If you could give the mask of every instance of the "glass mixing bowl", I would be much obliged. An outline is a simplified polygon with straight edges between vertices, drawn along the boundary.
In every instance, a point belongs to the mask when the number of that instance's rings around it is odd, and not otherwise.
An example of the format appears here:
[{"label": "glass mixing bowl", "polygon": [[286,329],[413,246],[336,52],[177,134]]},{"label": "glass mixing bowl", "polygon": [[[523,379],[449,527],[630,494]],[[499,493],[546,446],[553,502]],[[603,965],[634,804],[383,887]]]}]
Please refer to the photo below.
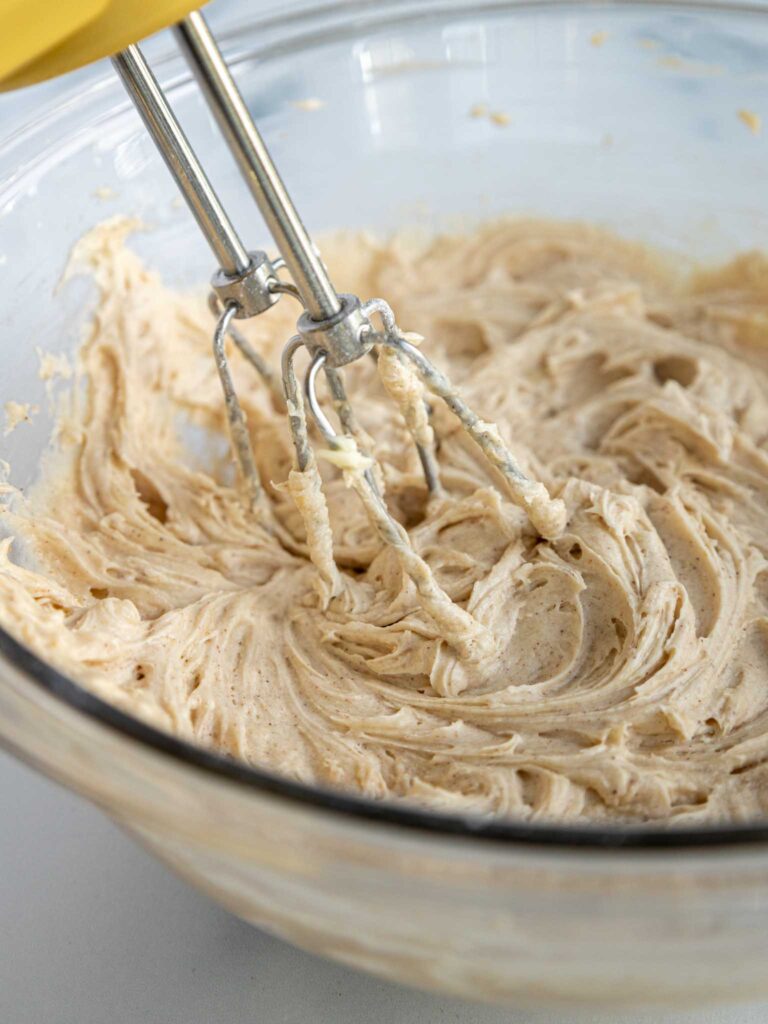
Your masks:
[{"label": "glass mixing bowl", "polygon": [[[112,709],[3,634],[0,638],[0,736],[9,749],[97,803],[179,872],[237,914],[306,948],[402,981],[489,1000],[596,1004],[746,998],[768,992],[768,825],[742,824],[705,831],[598,830],[451,817],[306,787],[193,748]],[[221,34],[241,85],[311,229],[451,225],[516,211],[590,219],[680,253],[710,259],[761,244],[768,229],[768,149],[737,112],[768,113],[768,12],[748,4],[638,3],[354,2],[294,5],[276,16],[253,13]],[[0,157],[0,403],[19,398],[39,404],[42,413],[2,442],[16,484],[27,487],[37,475],[52,425],[34,347],[64,352],[76,347],[92,288],[81,278],[56,288],[71,244],[92,225],[118,211],[137,215],[154,229],[134,239],[148,261],[175,284],[202,284],[213,270],[211,258],[116,80],[103,67],[77,74],[58,88],[42,87],[5,119]],[[263,228],[178,56],[154,62],[184,123],[249,244],[265,242]],[[507,126],[468,116],[479,102],[510,115]],[[307,112],[296,100],[323,98],[323,108]]]}]

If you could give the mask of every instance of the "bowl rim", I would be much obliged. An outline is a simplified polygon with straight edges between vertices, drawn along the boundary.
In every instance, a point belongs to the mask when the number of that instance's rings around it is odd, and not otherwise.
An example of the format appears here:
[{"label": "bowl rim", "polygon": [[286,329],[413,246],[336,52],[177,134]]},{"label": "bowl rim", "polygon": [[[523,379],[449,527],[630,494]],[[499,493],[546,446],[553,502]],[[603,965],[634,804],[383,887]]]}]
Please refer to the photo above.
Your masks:
[{"label": "bowl rim", "polygon": [[[299,782],[200,747],[151,725],[107,702],[51,665],[0,626],[0,655],[35,687],[98,724],[175,761],[257,793],[277,797],[313,812],[327,812],[356,821],[401,828],[432,835],[477,840],[514,850],[518,846],[541,846],[557,851],[613,851],[656,852],[742,846],[768,845],[768,822],[687,827],[571,825],[431,811],[413,803],[370,799],[354,793]],[[482,0],[472,8],[475,15],[513,8],[519,12],[551,8],[626,8],[630,7],[669,8],[687,12],[713,12],[768,16],[768,8],[754,0],[737,0],[728,4],[720,0],[595,0],[586,4],[581,0]],[[354,20],[355,12],[376,12],[379,0],[347,0],[343,5],[322,0],[302,6],[300,15],[293,11],[248,18],[247,26],[274,29],[314,17],[343,13]],[[457,11],[459,4],[454,0],[426,4],[420,11],[410,0],[390,0],[387,22],[398,7],[407,11],[404,21],[413,21]],[[46,114],[26,120],[5,136],[8,144],[44,126],[70,98],[68,91],[54,103],[46,103]],[[238,44],[241,24],[218,33],[223,45]],[[10,743],[8,748],[24,757],[24,753]],[[248,54],[235,53],[235,64]],[[88,84],[99,89],[101,80]],[[168,58],[161,56],[157,63],[164,64]]]}]

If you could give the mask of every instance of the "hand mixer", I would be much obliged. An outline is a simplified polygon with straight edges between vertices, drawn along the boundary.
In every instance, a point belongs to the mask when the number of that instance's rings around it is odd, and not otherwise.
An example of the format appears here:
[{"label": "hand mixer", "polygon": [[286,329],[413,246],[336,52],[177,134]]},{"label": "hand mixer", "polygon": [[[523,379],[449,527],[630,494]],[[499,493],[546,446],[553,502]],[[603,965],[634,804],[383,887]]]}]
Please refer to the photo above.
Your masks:
[{"label": "hand mixer", "polygon": [[[312,526],[306,521],[309,552],[330,597],[340,593],[341,580],[333,558],[331,524],[310,439],[306,411],[328,447],[324,455],[344,471],[347,483],[356,491],[383,542],[395,548],[424,605],[458,655],[471,659],[481,654],[488,639],[477,621],[447,597],[410,543],[407,532],[388,511],[376,465],[366,449],[344,387],[341,368],[368,355],[375,357],[384,387],[395,402],[416,445],[429,495],[443,498],[426,393],[431,393],[444,401],[506,483],[509,498],[524,509],[538,534],[553,539],[564,529],[565,506],[522,472],[494,426],[480,419],[448,380],[398,327],[392,309],[382,297],[362,301],[355,295],[338,293],[291,200],[205,19],[184,0],[144,3],[140,0],[87,0],[53,5],[43,0],[0,0],[0,24],[11,29],[0,34],[0,82],[6,88],[30,83],[110,54],[115,67],[219,264],[211,282],[211,308],[216,318],[212,348],[222,387],[234,453],[249,503],[268,522],[266,500],[256,467],[249,431],[236,393],[225,348],[228,335],[268,386],[284,399],[295,453],[294,486],[312,506]],[[174,22],[173,32],[268,227],[281,257],[246,250],[135,40]],[[280,379],[236,328],[236,321],[258,316],[271,308],[285,294],[303,306],[294,335],[283,349]],[[341,430],[334,428],[318,397],[318,379],[323,374]],[[300,388],[295,357],[304,348],[310,359]],[[45,12],[46,33],[33,31]],[[277,276],[283,268],[291,276],[290,284]]]}]

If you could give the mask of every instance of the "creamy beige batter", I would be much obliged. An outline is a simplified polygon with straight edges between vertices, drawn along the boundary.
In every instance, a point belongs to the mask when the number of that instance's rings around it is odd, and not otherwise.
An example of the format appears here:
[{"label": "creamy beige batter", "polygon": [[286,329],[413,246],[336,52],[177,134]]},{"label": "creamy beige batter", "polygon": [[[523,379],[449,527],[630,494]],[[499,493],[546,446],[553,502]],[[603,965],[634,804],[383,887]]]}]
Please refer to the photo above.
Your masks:
[{"label": "creamy beige batter", "polygon": [[[80,356],[79,379],[58,435],[59,453],[32,497],[14,496],[7,519],[39,571],[19,567],[4,547],[0,569],[0,622],[24,642],[97,693],[184,738],[301,780],[345,787],[373,797],[407,798],[439,809],[570,820],[740,820],[768,812],[768,375],[768,268],[758,257],[745,257],[724,270],[683,283],[653,257],[593,228],[513,221],[423,246],[342,237],[325,249],[343,290],[387,297],[404,327],[423,334],[425,351],[450,374],[483,418],[496,424],[523,469],[567,505],[568,522],[559,537],[545,541],[504,491],[477,448],[438,401],[433,421],[446,496],[428,506],[417,455],[402,420],[368,359],[347,369],[348,390],[382,468],[388,504],[457,611],[470,614],[493,642],[473,661],[446,641],[392,548],[384,548],[339,468],[319,459],[333,526],[333,563],[328,536],[312,538],[319,570],[309,561],[296,500],[311,509],[318,496],[313,480],[290,478],[291,450],[285,413],[236,352],[232,362],[276,527],[271,534],[243,500],[230,469],[222,400],[210,350],[211,321],[202,295],[181,296],[166,289],[124,244],[132,225],[116,220],[93,233],[80,246],[76,259],[95,273],[102,297]],[[273,365],[292,330],[295,308],[287,300],[244,330]],[[211,455],[193,457],[184,442],[208,436]]]}]

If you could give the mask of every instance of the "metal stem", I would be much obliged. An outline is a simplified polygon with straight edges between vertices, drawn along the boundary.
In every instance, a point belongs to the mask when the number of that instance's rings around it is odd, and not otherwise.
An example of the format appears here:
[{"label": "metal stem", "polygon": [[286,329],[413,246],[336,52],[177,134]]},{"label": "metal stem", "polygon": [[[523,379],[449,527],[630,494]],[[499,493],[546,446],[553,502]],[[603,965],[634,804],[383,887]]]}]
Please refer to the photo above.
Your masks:
[{"label": "metal stem", "polygon": [[224,396],[233,447],[243,481],[249,496],[251,507],[255,506],[261,495],[261,486],[252,448],[247,424],[235,390],[225,351],[225,338],[237,309],[232,303],[222,313],[217,323],[213,338],[213,352]]},{"label": "metal stem", "polygon": [[[236,327],[230,318],[228,324],[228,333],[239,350],[245,358],[257,372],[276,400],[282,405],[284,401],[283,387],[278,375]],[[220,317],[222,310],[221,304],[215,292],[211,292],[208,299],[209,308],[216,319]]]},{"label": "metal stem", "polygon": [[234,276],[244,273],[250,267],[250,258],[220,202],[185,135],[168,104],[163,92],[138,47],[132,45],[112,58],[113,64],[166,163],[224,272]]},{"label": "metal stem", "polygon": [[[437,496],[442,494],[442,487],[440,479],[439,467],[434,446],[434,442],[428,446],[420,442],[414,434],[414,441],[430,496]],[[386,301],[380,298],[373,298],[363,304],[363,312],[368,318],[376,313],[380,315],[385,328],[385,333],[399,337],[399,333],[396,323],[394,312]],[[427,424],[431,418],[432,410],[429,403],[425,401],[424,406]],[[378,362],[378,355],[375,348],[370,350],[374,361]],[[407,416],[403,415],[407,426],[411,429]]]},{"label": "metal stem", "polygon": [[312,460],[302,395],[298,383],[293,365],[296,354],[305,345],[300,336],[296,335],[290,339],[283,350],[281,362],[282,378],[291,434],[296,454],[297,466],[301,472],[306,471]]},{"label": "metal stem", "polygon": [[302,301],[313,321],[323,321],[337,314],[341,308],[341,303],[324,266],[295,208],[214,38],[201,14],[195,11],[178,24],[174,30],[181,48],[214,114],[301,296]]}]

